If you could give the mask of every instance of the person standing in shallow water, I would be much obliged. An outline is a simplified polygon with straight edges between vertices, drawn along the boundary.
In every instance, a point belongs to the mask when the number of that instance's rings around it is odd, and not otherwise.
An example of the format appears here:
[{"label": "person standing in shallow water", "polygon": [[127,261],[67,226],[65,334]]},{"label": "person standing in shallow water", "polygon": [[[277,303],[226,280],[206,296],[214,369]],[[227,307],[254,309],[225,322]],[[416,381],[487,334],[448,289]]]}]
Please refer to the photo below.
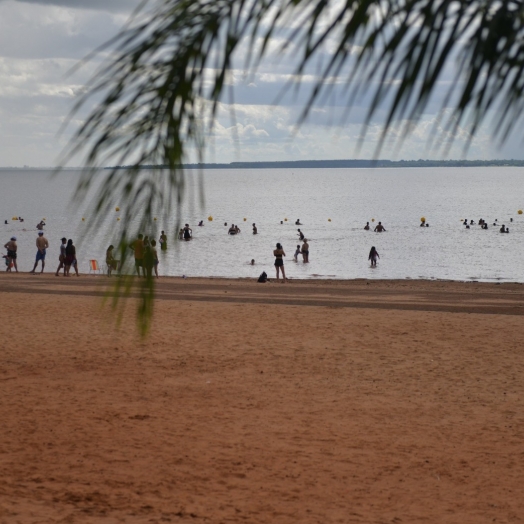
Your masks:
[{"label": "person standing in shallow water", "polygon": [[276,279],[279,280],[279,275],[281,269],[282,272],[283,280],[284,284],[286,280],[284,265],[283,256],[287,256],[286,255],[281,244],[277,242],[274,252],[275,260],[274,264],[276,269]]},{"label": "person standing in shallow water", "polygon": [[163,251],[167,250],[167,235],[166,235],[164,230],[162,230],[161,235],[159,240],[161,249]]},{"label": "person standing in shallow water", "polygon": [[4,246],[5,249],[7,249],[7,266],[6,271],[11,271],[11,265],[12,263],[16,273],[18,272],[17,265],[17,244],[16,240],[17,240],[16,236],[12,236],[9,241]]},{"label": "person standing in shallow water", "polygon": [[303,262],[305,263],[309,263],[309,246],[308,242],[306,238],[304,238],[303,241],[303,243],[301,247],[301,253],[303,257]]},{"label": "person standing in shallow water", "polygon": [[380,258],[375,246],[372,246],[368,258],[369,261],[371,261],[371,267],[376,267],[378,257],[379,258]]},{"label": "person standing in shallow water", "polygon": [[377,232],[384,232],[386,231],[384,227],[381,223],[380,220],[378,224],[375,228],[374,231]]}]

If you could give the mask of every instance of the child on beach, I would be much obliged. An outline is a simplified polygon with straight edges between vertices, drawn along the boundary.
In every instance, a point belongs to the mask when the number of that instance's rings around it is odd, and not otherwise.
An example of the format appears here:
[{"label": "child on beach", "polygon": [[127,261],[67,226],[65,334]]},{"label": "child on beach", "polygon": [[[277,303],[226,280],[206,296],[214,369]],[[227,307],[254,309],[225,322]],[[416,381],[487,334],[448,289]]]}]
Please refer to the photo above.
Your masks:
[{"label": "child on beach", "polygon": [[368,260],[372,261],[371,262],[371,266],[373,267],[376,267],[378,257],[379,258],[380,258],[375,246],[372,246],[372,247],[369,254]]},{"label": "child on beach", "polygon": [[301,252],[301,248],[298,244],[295,252],[294,255],[294,261],[297,262],[298,262],[298,256]]}]

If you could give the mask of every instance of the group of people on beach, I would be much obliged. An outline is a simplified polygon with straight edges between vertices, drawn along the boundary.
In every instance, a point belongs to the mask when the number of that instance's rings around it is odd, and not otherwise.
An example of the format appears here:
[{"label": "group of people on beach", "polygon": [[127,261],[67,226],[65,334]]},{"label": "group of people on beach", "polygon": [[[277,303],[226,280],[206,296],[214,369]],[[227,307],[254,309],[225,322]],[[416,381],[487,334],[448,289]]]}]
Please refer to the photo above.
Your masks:
[{"label": "group of people on beach", "polygon": [[[73,240],[63,237],[61,241],[59,259],[59,264],[54,276],[59,276],[61,269],[66,277],[70,276],[71,266],[79,277],[78,265],[76,255],[76,248],[73,243]],[[29,274],[41,274],[44,272],[46,256],[49,243],[42,230],[39,230],[36,240],[37,251],[33,268]],[[3,256],[6,266],[6,271],[11,272],[13,268],[18,274],[18,251],[17,236],[12,236],[8,242],[3,246],[7,250],[7,254]],[[39,273],[36,272],[39,262],[41,265],[41,269]]]}]

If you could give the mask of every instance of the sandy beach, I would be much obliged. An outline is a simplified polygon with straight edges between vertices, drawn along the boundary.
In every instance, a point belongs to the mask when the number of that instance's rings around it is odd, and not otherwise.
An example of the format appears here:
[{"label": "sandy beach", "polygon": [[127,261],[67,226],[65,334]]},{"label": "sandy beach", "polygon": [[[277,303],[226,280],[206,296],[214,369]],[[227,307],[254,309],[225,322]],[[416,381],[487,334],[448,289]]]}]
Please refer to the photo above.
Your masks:
[{"label": "sandy beach", "polygon": [[524,483],[524,285],[418,281],[291,281],[287,285],[239,280],[166,278],[159,281],[151,334],[143,340],[139,337],[135,318],[136,298],[127,298],[119,327],[104,298],[107,277],[56,278],[52,275],[1,275],[0,431],[0,523],[234,523],[496,523],[524,522],[524,502],[521,494]]}]

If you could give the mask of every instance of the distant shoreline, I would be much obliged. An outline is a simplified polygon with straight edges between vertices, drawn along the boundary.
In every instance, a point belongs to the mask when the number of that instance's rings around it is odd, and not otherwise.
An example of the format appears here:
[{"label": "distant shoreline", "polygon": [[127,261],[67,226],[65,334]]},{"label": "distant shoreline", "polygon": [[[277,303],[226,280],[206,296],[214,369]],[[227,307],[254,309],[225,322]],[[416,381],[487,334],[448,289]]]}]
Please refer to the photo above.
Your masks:
[{"label": "distant shoreline", "polygon": [[[524,160],[502,160],[401,160],[397,161],[385,160],[313,160],[249,162],[213,163],[192,163],[184,164],[178,167],[188,170],[201,169],[304,169],[321,168],[325,169],[348,168],[393,168],[464,167],[524,167]],[[57,169],[53,167],[25,167],[0,167],[0,172],[12,170],[23,171],[45,171]],[[168,165],[143,165],[138,169],[168,169]],[[114,169],[133,169],[129,164],[121,166],[109,166],[101,169],[107,170]],[[63,171],[72,171],[83,170],[79,167],[64,167]]]}]

